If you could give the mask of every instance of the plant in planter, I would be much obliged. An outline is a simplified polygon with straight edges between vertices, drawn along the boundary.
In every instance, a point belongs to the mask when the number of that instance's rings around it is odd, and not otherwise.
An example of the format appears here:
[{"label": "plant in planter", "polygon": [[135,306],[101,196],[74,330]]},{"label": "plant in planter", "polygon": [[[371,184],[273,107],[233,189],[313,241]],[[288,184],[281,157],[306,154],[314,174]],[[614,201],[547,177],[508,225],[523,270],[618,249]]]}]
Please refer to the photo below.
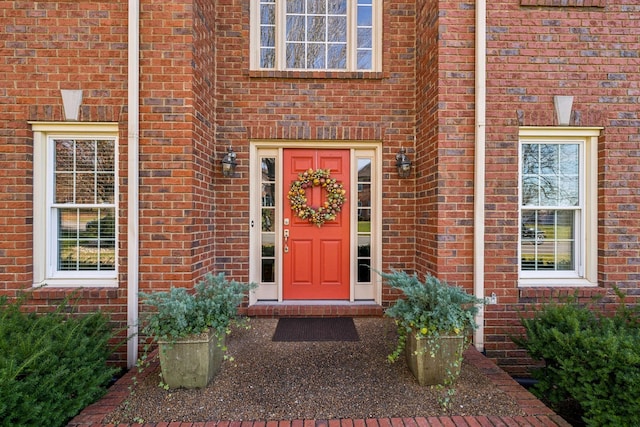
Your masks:
[{"label": "plant in planter", "polygon": [[198,388],[205,387],[217,372],[222,362],[225,349],[225,337],[230,331],[229,327],[232,322],[239,320],[237,309],[249,290],[255,288],[255,284],[247,284],[227,280],[222,272],[216,276],[208,274],[191,290],[173,287],[168,291],[148,293],[140,292],[141,302],[157,310],[146,314],[142,332],[151,336],[158,344],[160,349],[159,353],[163,382],[170,388],[182,387],[189,388]]},{"label": "plant in planter", "polygon": [[459,375],[464,351],[468,345],[470,332],[476,327],[474,317],[482,300],[467,293],[462,288],[449,285],[428,274],[422,283],[416,275],[409,275],[404,272],[393,271],[392,273],[379,273],[392,287],[401,291],[404,295],[385,311],[385,315],[395,319],[398,327],[398,336],[396,348],[388,357],[391,362],[397,361],[401,354],[405,353],[408,365],[420,385],[433,385],[450,386]]}]

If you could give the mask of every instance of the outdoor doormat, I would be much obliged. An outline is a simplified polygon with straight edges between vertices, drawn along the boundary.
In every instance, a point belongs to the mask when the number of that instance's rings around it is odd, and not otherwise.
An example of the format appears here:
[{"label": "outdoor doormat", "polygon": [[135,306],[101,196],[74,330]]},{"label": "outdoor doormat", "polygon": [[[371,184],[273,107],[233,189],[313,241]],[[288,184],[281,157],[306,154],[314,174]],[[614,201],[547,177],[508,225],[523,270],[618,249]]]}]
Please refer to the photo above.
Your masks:
[{"label": "outdoor doormat", "polygon": [[272,341],[289,342],[314,341],[359,341],[359,337],[354,323],[352,318],[346,317],[327,317],[325,318],[279,318],[277,326]]}]

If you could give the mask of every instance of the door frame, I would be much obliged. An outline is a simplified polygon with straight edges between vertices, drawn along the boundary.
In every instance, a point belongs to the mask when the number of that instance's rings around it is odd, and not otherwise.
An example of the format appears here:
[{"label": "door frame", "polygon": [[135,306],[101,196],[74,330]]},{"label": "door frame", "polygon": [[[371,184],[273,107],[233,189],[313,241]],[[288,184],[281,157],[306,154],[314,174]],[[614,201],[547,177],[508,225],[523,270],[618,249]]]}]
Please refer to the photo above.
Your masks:
[{"label": "door frame", "polygon": [[[357,164],[358,154],[371,159],[371,235],[370,250],[371,268],[382,271],[382,143],[378,141],[361,140],[357,141],[337,141],[315,140],[296,141],[288,140],[250,140],[249,175],[249,280],[259,284],[258,288],[250,292],[249,306],[260,302],[283,303],[283,278],[282,259],[277,255],[282,253],[283,222],[285,210],[289,208],[282,183],[283,159],[283,150],[290,148],[343,149],[350,151],[350,168],[351,178],[347,203],[350,203],[350,250],[350,294],[348,302],[369,301],[381,305],[382,295],[382,284],[379,276],[372,272],[369,283],[357,284],[357,266],[354,261],[357,257],[357,198],[350,195],[358,195]],[[275,283],[261,283],[261,197],[262,193],[261,182],[261,160],[265,157],[274,157],[276,161],[276,179],[275,240],[274,244],[275,258]],[[323,300],[313,300],[317,303]],[[298,303],[304,302],[292,300]]]}]

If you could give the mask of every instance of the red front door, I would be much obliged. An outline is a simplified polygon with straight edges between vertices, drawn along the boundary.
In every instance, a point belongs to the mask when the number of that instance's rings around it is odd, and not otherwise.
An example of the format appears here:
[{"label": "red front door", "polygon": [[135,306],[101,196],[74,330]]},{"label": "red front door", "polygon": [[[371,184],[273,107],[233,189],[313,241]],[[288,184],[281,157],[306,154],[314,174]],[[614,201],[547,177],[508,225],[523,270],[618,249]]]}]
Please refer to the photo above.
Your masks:
[{"label": "red front door", "polygon": [[[349,151],[336,149],[317,150],[313,149],[286,149],[284,153],[284,170],[283,175],[284,195],[288,193],[292,182],[298,180],[299,173],[312,169],[329,169],[331,178],[343,184],[347,199],[334,220],[329,220],[319,227],[297,216],[286,199],[284,211],[283,296],[284,300],[307,299],[348,300],[350,296],[349,247]],[[306,188],[307,205],[316,208],[325,202],[327,193],[320,185]]]}]

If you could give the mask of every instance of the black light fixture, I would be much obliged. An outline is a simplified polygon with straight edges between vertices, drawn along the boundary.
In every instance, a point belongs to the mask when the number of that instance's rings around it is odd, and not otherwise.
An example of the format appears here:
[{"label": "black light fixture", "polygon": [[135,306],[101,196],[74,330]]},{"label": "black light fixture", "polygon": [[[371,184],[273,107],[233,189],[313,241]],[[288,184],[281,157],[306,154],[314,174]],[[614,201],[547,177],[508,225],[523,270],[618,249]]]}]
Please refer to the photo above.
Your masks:
[{"label": "black light fixture", "polygon": [[399,178],[406,178],[410,176],[412,161],[407,157],[405,148],[401,148],[399,152],[396,155],[396,165],[398,172]]},{"label": "black light fixture", "polygon": [[223,176],[227,177],[231,177],[234,175],[237,164],[236,161],[236,154],[230,146],[227,152],[223,158],[221,164],[222,162],[222,172]]}]

